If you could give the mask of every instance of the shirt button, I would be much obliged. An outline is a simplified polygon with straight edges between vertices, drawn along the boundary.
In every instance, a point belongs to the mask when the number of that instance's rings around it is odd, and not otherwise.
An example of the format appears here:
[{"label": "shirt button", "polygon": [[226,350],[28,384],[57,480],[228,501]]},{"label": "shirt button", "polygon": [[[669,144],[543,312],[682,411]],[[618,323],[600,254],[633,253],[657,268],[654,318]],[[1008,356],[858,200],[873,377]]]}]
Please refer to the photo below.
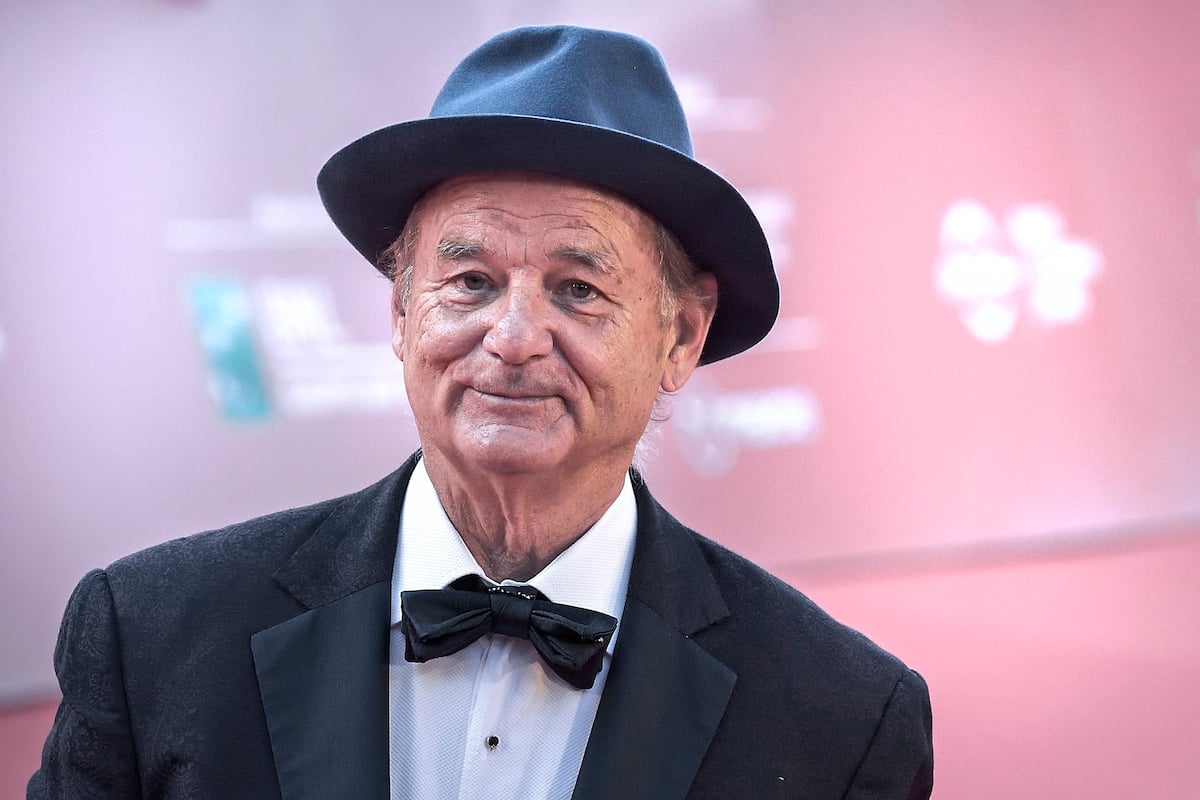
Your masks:
[{"label": "shirt button", "polygon": [[486,745],[489,750],[496,750],[501,740],[496,735],[492,735],[487,737],[486,741]]}]

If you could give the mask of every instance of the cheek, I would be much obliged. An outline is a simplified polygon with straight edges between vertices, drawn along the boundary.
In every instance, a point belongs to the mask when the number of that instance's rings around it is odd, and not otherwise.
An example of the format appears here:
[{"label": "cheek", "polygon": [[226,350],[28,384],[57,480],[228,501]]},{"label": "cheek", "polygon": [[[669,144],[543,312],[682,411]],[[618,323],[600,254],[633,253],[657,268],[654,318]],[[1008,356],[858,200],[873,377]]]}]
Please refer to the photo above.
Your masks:
[{"label": "cheek", "polygon": [[405,343],[406,339],[405,332],[406,317],[402,315],[395,315],[392,320],[391,344],[393,351],[400,361],[405,361]]},{"label": "cheek", "polygon": [[631,411],[638,410],[656,397],[663,372],[663,333],[657,326],[643,329],[627,329],[621,336],[599,343],[593,340],[573,349],[568,359],[597,402],[603,405],[619,404]]},{"label": "cheek", "polygon": [[449,363],[470,353],[483,338],[484,327],[474,315],[454,313],[434,307],[417,316],[409,316],[404,333],[404,354],[401,358],[419,364],[443,367]]}]

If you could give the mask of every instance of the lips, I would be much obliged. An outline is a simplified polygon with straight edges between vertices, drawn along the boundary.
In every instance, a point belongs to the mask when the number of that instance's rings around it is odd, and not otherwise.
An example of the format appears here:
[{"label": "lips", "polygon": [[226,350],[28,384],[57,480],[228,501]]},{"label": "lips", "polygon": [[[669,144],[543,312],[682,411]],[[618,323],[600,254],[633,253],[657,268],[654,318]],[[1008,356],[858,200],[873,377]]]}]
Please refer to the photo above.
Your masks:
[{"label": "lips", "polygon": [[565,404],[574,393],[571,389],[571,382],[563,380],[552,374],[550,370],[512,369],[494,369],[495,365],[485,365],[473,370],[464,362],[457,380],[463,392],[476,395],[479,400],[491,404],[510,404],[513,408],[554,401]]},{"label": "lips", "polygon": [[511,390],[491,390],[473,386],[472,385],[471,390],[485,398],[519,402],[524,401],[539,401],[551,399],[558,397],[558,395],[554,394],[523,392],[515,392]]},{"label": "lips", "polygon": [[502,380],[486,379],[477,376],[467,383],[467,388],[481,395],[494,397],[509,400],[540,400],[563,396],[561,392],[555,387],[526,380],[507,382]]}]

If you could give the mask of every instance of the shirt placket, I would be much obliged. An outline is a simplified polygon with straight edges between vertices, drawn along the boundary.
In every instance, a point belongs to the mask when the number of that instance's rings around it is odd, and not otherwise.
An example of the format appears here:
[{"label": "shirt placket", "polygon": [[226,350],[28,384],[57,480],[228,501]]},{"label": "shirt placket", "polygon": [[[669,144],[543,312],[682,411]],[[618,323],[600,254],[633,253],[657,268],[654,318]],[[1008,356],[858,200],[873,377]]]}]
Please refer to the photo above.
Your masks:
[{"label": "shirt placket", "polygon": [[508,785],[512,778],[512,765],[520,759],[514,758],[514,742],[508,740],[508,730],[503,718],[503,704],[514,689],[520,691],[519,687],[509,686],[509,655],[515,643],[502,637],[488,635],[484,638],[485,648],[480,660],[471,703],[464,744],[463,772],[460,784],[459,800],[491,800],[504,794],[496,794],[499,788]]}]

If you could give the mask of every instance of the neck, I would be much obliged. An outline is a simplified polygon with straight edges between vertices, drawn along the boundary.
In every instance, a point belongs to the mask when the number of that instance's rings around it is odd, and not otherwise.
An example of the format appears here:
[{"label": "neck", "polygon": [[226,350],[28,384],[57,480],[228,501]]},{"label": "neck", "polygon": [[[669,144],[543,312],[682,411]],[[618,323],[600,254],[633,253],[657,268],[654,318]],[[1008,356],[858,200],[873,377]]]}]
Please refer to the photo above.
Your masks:
[{"label": "neck", "polygon": [[535,473],[506,475],[462,471],[436,454],[425,452],[424,457],[427,470],[443,508],[474,558],[490,579],[524,581],[533,577],[586,532],[615,501],[624,484],[625,469],[598,470],[568,479]]}]

